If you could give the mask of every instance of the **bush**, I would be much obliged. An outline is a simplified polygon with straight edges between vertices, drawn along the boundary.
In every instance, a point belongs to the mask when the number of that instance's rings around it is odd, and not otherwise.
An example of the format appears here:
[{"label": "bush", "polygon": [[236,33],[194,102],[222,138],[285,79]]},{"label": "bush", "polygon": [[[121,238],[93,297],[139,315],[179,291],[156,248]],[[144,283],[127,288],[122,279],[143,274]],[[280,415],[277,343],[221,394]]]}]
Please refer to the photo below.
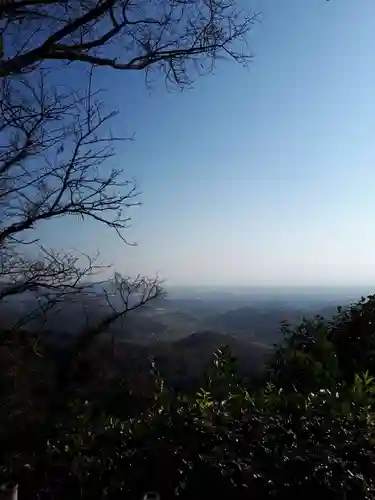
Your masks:
[{"label": "bush", "polygon": [[[147,490],[158,491],[162,500],[174,498],[203,500],[207,498],[262,499],[319,498],[368,500],[374,498],[374,408],[375,385],[370,363],[345,364],[349,355],[338,348],[341,324],[343,335],[350,330],[351,317],[346,312],[329,323],[320,318],[310,322],[304,322],[295,329],[284,328],[285,340],[278,349],[270,367],[269,378],[260,389],[251,391],[236,374],[234,361],[226,347],[214,353],[213,368],[202,388],[194,395],[177,394],[168,388],[152,366],[152,390],[142,405],[127,410],[121,399],[131,402],[125,383],[112,388],[122,411],[113,412],[113,398],[102,398],[99,402],[85,398],[82,392],[73,392],[58,413],[45,410],[42,423],[40,417],[33,419],[33,412],[8,415],[1,428],[1,466],[4,479],[18,481],[23,498],[84,499],[140,499]],[[372,335],[372,330],[363,328],[358,342],[363,345],[363,337]],[[348,367],[360,367],[362,371],[350,374]],[[24,434],[20,433],[25,422],[29,426]]]}]

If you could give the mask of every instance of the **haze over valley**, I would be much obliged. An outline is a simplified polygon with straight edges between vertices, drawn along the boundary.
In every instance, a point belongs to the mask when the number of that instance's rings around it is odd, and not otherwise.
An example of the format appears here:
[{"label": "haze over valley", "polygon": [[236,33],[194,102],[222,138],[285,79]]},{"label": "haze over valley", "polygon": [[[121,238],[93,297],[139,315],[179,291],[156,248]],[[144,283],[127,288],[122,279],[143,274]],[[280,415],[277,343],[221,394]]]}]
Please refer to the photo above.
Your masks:
[{"label": "haze over valley", "polygon": [[[102,349],[105,344],[111,345],[121,364],[135,363],[139,371],[139,362],[146,372],[150,357],[156,359],[160,371],[171,383],[181,387],[194,381],[198,382],[212,361],[212,353],[222,345],[228,345],[236,359],[241,373],[251,377],[261,375],[273,350],[283,339],[282,324],[287,323],[295,327],[303,320],[321,316],[328,320],[335,316],[339,305],[345,307],[370,293],[363,287],[242,287],[217,287],[201,286],[191,287],[168,287],[166,297],[158,298],[120,318],[102,333],[98,348]],[[111,310],[102,292],[110,287],[105,284],[95,284],[89,295],[82,293],[73,301],[63,302],[49,314],[38,315],[27,323],[27,328],[42,332],[46,342],[55,345],[68,346],[81,331],[93,326]],[[8,308],[2,308],[2,322],[11,326],[17,316],[22,317],[36,310],[37,303],[31,294],[21,302],[17,299],[8,301]],[[121,308],[121,296],[112,294],[111,305]]]}]

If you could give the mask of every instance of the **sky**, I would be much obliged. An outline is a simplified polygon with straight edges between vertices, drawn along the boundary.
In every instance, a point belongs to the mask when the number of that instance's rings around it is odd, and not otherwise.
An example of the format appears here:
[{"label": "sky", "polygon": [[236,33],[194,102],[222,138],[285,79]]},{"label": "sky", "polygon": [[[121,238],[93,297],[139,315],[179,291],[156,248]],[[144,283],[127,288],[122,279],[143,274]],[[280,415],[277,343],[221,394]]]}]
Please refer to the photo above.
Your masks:
[{"label": "sky", "polygon": [[132,226],[124,236],[138,246],[125,246],[116,235],[94,223],[83,224],[71,219],[58,221],[53,232],[47,226],[39,228],[44,244],[100,252],[102,261],[113,265],[116,270],[126,275],[158,275],[171,285],[282,285],[325,286],[375,284],[375,1],[368,0],[247,0],[262,17],[249,36],[249,45],[254,57],[247,69],[229,61],[220,61],[214,74],[197,79],[192,87],[184,91],[167,91],[163,83],[157,81],[148,89],[144,84],[144,74],[107,71],[100,74],[100,86],[106,88],[106,104],[120,110],[112,129],[135,138],[118,146],[116,161],[130,177],[136,177],[140,186],[142,206],[132,211]]}]

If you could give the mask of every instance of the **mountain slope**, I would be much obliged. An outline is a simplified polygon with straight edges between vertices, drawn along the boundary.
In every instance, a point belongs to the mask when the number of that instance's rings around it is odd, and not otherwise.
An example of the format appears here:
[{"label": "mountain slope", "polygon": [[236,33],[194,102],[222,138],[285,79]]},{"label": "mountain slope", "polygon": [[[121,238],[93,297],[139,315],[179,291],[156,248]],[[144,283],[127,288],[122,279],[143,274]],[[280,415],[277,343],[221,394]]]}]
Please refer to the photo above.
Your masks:
[{"label": "mountain slope", "polygon": [[282,322],[287,322],[293,325],[298,324],[304,318],[311,318],[317,315],[321,315],[327,318],[331,317],[336,313],[336,308],[332,306],[312,310],[281,306],[277,307],[256,307],[250,306],[228,311],[210,318],[208,321],[212,329],[231,333],[242,338],[245,336],[253,341],[257,341],[266,344],[273,344],[279,342],[281,338],[280,327]]}]

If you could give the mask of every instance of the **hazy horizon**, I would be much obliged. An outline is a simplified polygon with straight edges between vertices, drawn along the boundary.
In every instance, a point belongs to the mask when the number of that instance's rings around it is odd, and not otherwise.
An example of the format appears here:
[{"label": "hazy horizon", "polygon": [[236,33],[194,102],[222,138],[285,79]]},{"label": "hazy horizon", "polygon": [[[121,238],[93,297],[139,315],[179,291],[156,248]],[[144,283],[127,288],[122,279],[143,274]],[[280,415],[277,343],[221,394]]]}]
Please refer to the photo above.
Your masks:
[{"label": "hazy horizon", "polygon": [[58,219],[53,232],[43,223],[38,229],[43,244],[57,248],[71,248],[90,253],[100,249],[103,262],[111,264],[120,272],[129,275],[140,273],[153,276],[157,273],[171,286],[205,283],[209,286],[309,286],[371,287],[375,280],[375,166],[375,149],[373,135],[375,128],[375,59],[373,55],[375,2],[350,0],[302,2],[298,0],[240,0],[240,5],[262,12],[261,22],[255,25],[249,37],[249,47],[255,56],[247,70],[229,61],[219,61],[213,75],[197,79],[191,90],[167,92],[163,81],[155,77],[151,90],[144,86],[144,75],[139,73],[103,71],[95,77],[95,85],[108,90],[104,97],[108,109],[120,109],[111,127],[114,134],[134,136],[136,140],[119,145],[117,156],[108,163],[124,167],[127,177],[137,177],[140,186],[142,206],[133,210],[132,226],[125,235],[128,240],[139,242],[138,247],[126,247],[114,234],[92,222],[83,223],[75,219]]},{"label": "hazy horizon", "polygon": [[202,284],[192,285],[166,285],[167,296],[174,297],[174,296],[189,297],[201,294],[209,294],[214,296],[216,294],[228,294],[240,296],[242,295],[262,299],[278,300],[279,299],[284,300],[297,298],[304,299],[314,299],[332,301],[342,300],[357,301],[362,297],[366,297],[375,293],[375,287],[355,286],[328,286],[324,287],[303,285],[301,286],[275,286],[270,285],[260,286],[233,285],[211,286]]}]

